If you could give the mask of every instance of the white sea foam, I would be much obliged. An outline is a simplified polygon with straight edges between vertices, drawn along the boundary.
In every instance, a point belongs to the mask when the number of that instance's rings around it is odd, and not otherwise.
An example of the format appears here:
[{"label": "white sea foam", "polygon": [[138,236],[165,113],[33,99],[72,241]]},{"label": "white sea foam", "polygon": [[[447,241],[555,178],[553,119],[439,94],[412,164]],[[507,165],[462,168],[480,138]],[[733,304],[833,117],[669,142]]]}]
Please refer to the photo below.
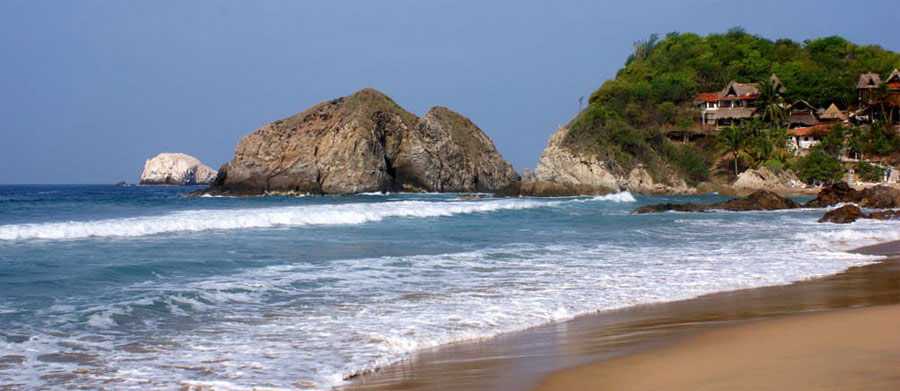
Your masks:
[{"label": "white sea foam", "polygon": [[591,200],[596,201],[604,201],[621,202],[625,203],[630,202],[635,202],[637,201],[631,193],[627,191],[622,191],[624,192],[614,193],[592,197]]},{"label": "white sea foam", "polygon": [[193,210],[176,212],[164,215],[84,221],[1,225],[0,230],[0,240],[8,241],[34,239],[78,239],[94,237],[135,237],[176,232],[306,226],[315,225],[351,225],[379,221],[390,217],[423,218],[449,216],[461,214],[533,208],[557,204],[558,201],[503,199],[465,202],[447,201],[440,202],[412,201],[295,206],[252,209],[210,210]]},{"label": "white sea foam", "polygon": [[[279,264],[190,279],[165,278],[127,286],[87,304],[62,300],[47,309],[47,317],[88,324],[84,339],[58,337],[55,326],[32,340],[6,348],[34,352],[30,357],[59,351],[61,343],[77,339],[82,351],[93,351],[117,375],[109,376],[64,363],[41,363],[44,372],[75,372],[80,386],[138,390],[151,384],[157,389],[238,390],[265,389],[330,389],[351,375],[394,362],[417,350],[453,342],[482,339],[591,312],[639,304],[685,299],[712,292],[779,284],[840,272],[848,267],[872,262],[876,257],[843,252],[849,248],[900,238],[900,223],[860,221],[851,225],[817,224],[807,210],[765,213],[724,213],[642,216],[634,218],[665,221],[640,225],[612,239],[568,240],[564,234],[553,230],[554,240],[540,242],[529,237],[516,243],[496,243],[485,248],[447,253],[338,259],[320,263]],[[255,213],[319,214],[322,222],[326,211],[373,213],[351,221],[372,221],[388,217],[426,217],[553,205],[565,208],[563,216],[585,210],[592,217],[606,206],[628,210],[624,194],[611,199],[582,199],[547,201],[528,200],[407,202],[318,206],[239,210],[242,219]],[[159,314],[141,319],[144,325],[123,334],[116,320],[133,319],[150,307]],[[178,329],[171,336],[162,325],[173,318],[201,324],[194,329]],[[141,341],[151,352],[118,348],[143,333],[151,337]],[[239,218],[215,211],[217,219]]]}]

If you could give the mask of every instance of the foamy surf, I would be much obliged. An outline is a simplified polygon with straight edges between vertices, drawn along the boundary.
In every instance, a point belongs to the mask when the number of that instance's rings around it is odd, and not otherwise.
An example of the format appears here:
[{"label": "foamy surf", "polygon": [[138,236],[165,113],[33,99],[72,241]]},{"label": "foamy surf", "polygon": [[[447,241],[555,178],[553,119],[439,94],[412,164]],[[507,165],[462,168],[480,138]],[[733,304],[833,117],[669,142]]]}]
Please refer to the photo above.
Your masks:
[{"label": "foamy surf", "polygon": [[421,218],[440,217],[472,213],[484,213],[505,210],[527,209],[555,205],[558,201],[505,199],[466,202],[448,201],[433,202],[425,201],[404,201],[377,203],[334,204],[320,205],[277,207],[252,209],[210,210],[181,211],[159,216],[149,216],[78,222],[64,222],[0,225],[0,240],[10,241],[34,239],[56,240],[65,239],[79,239],[97,237],[136,237],[177,232],[193,232],[213,230],[224,230],[311,226],[316,225],[353,225],[380,221],[386,218]]},{"label": "foamy surf", "polygon": [[598,196],[591,197],[590,200],[597,201],[606,201],[626,203],[633,202],[637,201],[631,193],[627,191],[622,192],[614,193]]},{"label": "foamy surf", "polygon": [[[121,212],[135,216],[58,224],[44,201],[3,210],[7,229],[17,221],[43,221],[32,228],[70,230],[69,236],[111,238],[219,229],[211,235],[167,235],[158,240],[14,240],[0,243],[0,351],[28,352],[5,372],[0,367],[0,388],[17,383],[28,389],[104,388],[112,390],[153,389],[249,390],[266,388],[328,390],[350,377],[409,357],[419,350],[450,343],[483,339],[600,310],[682,299],[714,292],[786,283],[834,273],[878,259],[844,250],[897,237],[898,222],[860,221],[850,225],[817,224],[822,210],[726,213],[630,215],[636,199],[653,204],[655,197],[619,193],[602,196],[546,199],[453,200],[452,196],[328,197],[247,199],[149,199],[135,192],[134,207]],[[70,209],[73,201],[61,197],[58,210]],[[171,211],[202,204],[205,210]],[[71,217],[91,219],[92,210]],[[693,202],[710,198],[682,197]],[[120,205],[118,195],[107,202]],[[166,190],[135,189],[152,193]]]}]

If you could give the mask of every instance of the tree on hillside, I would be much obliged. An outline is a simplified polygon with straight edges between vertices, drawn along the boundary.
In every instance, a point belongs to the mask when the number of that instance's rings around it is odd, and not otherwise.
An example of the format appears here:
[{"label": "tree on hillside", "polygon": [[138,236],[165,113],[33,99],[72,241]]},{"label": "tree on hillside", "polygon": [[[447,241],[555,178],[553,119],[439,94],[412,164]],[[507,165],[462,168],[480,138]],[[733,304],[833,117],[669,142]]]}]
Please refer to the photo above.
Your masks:
[{"label": "tree on hillside", "polygon": [[892,125],[888,123],[880,121],[870,125],[866,125],[862,126],[861,136],[862,142],[862,152],[870,156],[886,156],[900,149],[900,138],[894,130]]},{"label": "tree on hillside", "polygon": [[844,170],[840,163],[834,157],[827,154],[820,148],[816,148],[808,155],[802,158],[798,164],[798,176],[807,183],[831,183],[840,179],[843,175]]},{"label": "tree on hillside", "polygon": [[758,83],[759,96],[756,101],[756,108],[757,112],[763,120],[774,126],[783,122],[787,115],[784,105],[784,100],[779,91],[780,86],[769,80],[766,80]]},{"label": "tree on hillside", "polygon": [[634,51],[629,57],[626,61],[626,66],[632,62],[636,60],[647,60],[655,47],[657,43],[659,38],[658,34],[653,34],[646,40],[639,40],[633,43]]},{"label": "tree on hillside", "polygon": [[847,155],[862,160],[864,157],[863,152],[865,140],[861,127],[857,125],[855,126],[851,126],[846,130],[847,135],[846,139],[847,151]]},{"label": "tree on hillside", "polygon": [[857,176],[864,181],[869,182],[880,182],[883,178],[884,174],[884,170],[865,161],[860,161],[854,166],[854,170]]},{"label": "tree on hillside", "polygon": [[737,176],[739,172],[738,171],[739,158],[741,154],[745,152],[748,144],[749,137],[748,127],[739,125],[735,126],[733,123],[732,125],[724,129],[718,134],[717,139],[720,148],[731,154],[734,162],[734,175]]},{"label": "tree on hillside", "polygon": [[770,160],[776,160],[783,163],[787,158],[786,146],[787,144],[787,128],[782,126],[769,127],[759,123],[755,123],[751,122],[746,126],[750,127],[750,138],[749,142],[756,165],[761,164]]},{"label": "tree on hillside", "polygon": [[844,126],[839,123],[833,126],[830,132],[821,137],[822,141],[820,144],[820,148],[829,155],[835,157],[841,156],[845,152],[846,136],[847,131]]}]

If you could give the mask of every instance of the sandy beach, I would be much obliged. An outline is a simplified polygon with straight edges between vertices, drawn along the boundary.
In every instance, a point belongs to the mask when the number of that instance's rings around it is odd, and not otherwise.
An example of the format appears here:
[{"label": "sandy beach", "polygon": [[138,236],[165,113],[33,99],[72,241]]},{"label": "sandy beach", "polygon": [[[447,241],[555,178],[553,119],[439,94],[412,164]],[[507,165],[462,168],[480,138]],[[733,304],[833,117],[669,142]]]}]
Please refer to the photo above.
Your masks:
[{"label": "sandy beach", "polygon": [[896,332],[900,319],[900,243],[892,242],[855,250],[862,253],[892,256],[882,262],[851,268],[839,274],[786,285],[719,293],[683,301],[631,307],[614,311],[606,311],[483,341],[450,345],[420,352],[411,359],[353,379],[349,390],[534,390],[631,389],[897,389],[900,382],[900,337]]},{"label": "sandy beach", "polygon": [[563,371],[546,378],[538,390],[726,390],[897,390],[900,386],[900,304],[865,308],[840,310],[818,314],[792,316],[709,332],[663,348]]}]

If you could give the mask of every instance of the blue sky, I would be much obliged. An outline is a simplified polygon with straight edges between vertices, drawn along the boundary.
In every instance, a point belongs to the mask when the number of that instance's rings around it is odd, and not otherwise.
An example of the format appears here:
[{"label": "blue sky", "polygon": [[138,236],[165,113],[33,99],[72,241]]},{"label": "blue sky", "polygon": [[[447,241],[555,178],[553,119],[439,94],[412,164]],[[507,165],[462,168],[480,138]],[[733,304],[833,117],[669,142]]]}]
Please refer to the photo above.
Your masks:
[{"label": "blue sky", "polygon": [[673,31],[707,34],[740,25],[749,32],[773,39],[784,37],[799,40],[838,34],[858,44],[875,44],[900,52],[896,20],[900,3],[892,1],[802,1],[634,0],[626,2],[497,0],[283,1],[1,1],[0,13],[0,183],[113,183],[119,180],[137,181],[145,160],[163,151],[189,153],[214,168],[231,159],[238,139],[266,123],[298,112],[318,102],[343,96],[370,85],[421,117],[433,105],[444,105],[473,119],[493,140],[503,155],[519,170],[533,167],[549,136],[577,112],[579,96],[587,96],[621,67],[635,40]]}]

